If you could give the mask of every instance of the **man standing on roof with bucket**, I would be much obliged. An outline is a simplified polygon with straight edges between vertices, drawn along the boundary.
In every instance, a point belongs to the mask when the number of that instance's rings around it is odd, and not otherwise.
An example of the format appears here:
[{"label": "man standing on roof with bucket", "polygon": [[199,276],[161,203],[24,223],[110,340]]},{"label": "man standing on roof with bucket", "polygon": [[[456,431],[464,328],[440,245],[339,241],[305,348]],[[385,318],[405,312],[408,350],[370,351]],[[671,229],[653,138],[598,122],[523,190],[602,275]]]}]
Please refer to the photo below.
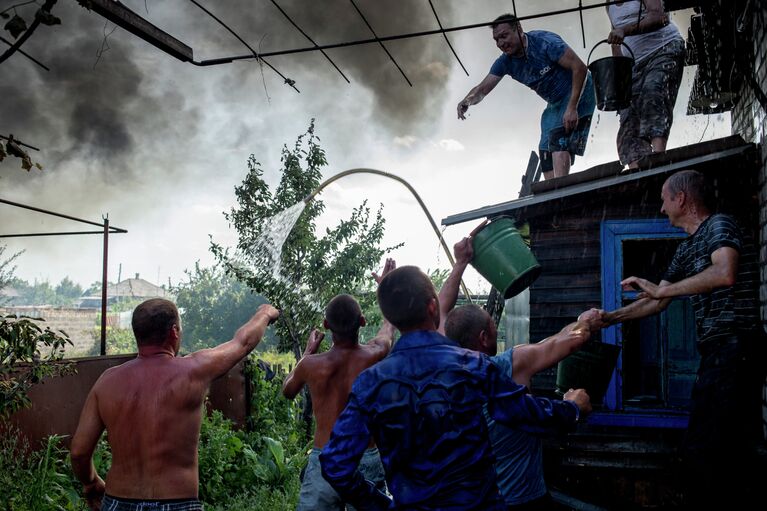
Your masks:
[{"label": "man standing on roof with bucket", "polygon": [[637,168],[642,158],[652,153],[665,151],[673,118],[673,111],[684,68],[685,46],[683,37],[664,11],[662,0],[635,0],[614,3],[606,7],[612,28],[606,40],[613,45],[613,55],[629,52],[620,43],[627,45],[633,53],[634,60],[631,104],[620,112],[620,125],[617,137],[618,152],[620,161],[631,168]]},{"label": "man standing on roof with bucket", "polygon": [[585,64],[559,36],[551,32],[538,30],[525,33],[516,17],[510,14],[504,14],[492,22],[493,37],[503,54],[497,58],[486,77],[466,95],[457,107],[458,119],[464,119],[469,106],[477,104],[492,91],[505,75],[509,75],[519,82],[531,88],[548,104],[541,117],[541,135],[539,145],[539,152],[544,178],[549,179],[568,175],[575,156],[584,154],[595,104],[595,98],[591,78]]}]

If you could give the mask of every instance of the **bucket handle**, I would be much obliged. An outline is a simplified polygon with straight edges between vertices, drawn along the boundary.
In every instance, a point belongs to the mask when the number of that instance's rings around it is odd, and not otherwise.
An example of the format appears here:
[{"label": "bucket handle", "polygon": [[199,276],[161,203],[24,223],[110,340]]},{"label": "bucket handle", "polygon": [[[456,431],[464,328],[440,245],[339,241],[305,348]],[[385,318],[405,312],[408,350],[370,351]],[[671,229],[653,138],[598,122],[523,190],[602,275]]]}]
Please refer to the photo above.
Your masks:
[{"label": "bucket handle", "polygon": [[[608,42],[609,41],[606,39],[599,41],[592,49],[588,56],[587,61],[587,67],[590,63],[590,58],[593,53],[593,52],[599,45],[604,43],[608,43]],[[636,62],[635,61],[635,58],[633,52],[629,46],[624,42],[622,41],[620,44],[627,48],[629,52],[631,55],[632,61]]]}]

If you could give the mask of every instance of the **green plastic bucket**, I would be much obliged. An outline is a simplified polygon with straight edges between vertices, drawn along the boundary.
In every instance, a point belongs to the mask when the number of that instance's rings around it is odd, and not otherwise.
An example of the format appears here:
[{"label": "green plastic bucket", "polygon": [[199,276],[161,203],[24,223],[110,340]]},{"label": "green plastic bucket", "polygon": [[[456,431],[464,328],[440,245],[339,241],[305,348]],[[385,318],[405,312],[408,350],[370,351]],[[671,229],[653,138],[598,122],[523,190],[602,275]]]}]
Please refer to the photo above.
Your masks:
[{"label": "green plastic bucket", "polygon": [[511,298],[530,286],[535,279],[540,275],[541,267],[525,243],[515,227],[513,220],[507,217],[500,217],[492,221],[473,236],[473,245],[474,255],[471,265],[498,290],[502,293],[505,299]]},{"label": "green plastic bucket", "polygon": [[570,389],[582,388],[586,390],[593,405],[601,403],[612,376],[618,356],[621,350],[620,346],[599,342],[588,342],[580,349],[559,362],[557,370],[556,387],[558,392],[564,394]]}]

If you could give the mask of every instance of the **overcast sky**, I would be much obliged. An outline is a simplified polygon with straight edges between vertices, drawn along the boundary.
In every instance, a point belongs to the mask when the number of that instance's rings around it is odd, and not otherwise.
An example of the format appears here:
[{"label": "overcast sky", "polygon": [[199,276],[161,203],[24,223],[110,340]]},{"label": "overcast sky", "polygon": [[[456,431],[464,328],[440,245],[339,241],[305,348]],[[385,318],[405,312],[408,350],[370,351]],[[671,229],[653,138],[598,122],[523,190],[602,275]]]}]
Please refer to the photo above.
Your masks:
[{"label": "overcast sky", "polygon": [[[0,134],[10,134],[42,150],[31,154],[46,170],[25,172],[14,157],[0,163],[0,197],[98,222],[107,213],[111,223],[130,232],[110,237],[109,279],[136,275],[158,284],[177,283],[196,260],[210,265],[209,236],[226,246],[236,240],[221,213],[235,205],[233,189],[245,177],[247,156],[252,152],[263,165],[267,182],[275,185],[279,177],[280,149],[305,131],[312,117],[329,161],[326,177],[353,167],[376,168],[402,176],[418,191],[438,222],[449,215],[516,198],[530,151],[537,147],[540,114],[545,105],[533,92],[507,77],[482,103],[470,109],[467,121],[456,120],[456,105],[487,73],[498,52],[486,27],[449,34],[450,40],[471,75],[467,77],[440,35],[387,43],[387,47],[414,85],[410,87],[377,44],[327,51],[351,81],[349,85],[318,51],[272,58],[269,62],[297,83],[299,95],[272,71],[251,60],[209,67],[186,65],[69,0],[60,0],[53,10],[63,24],[39,29],[22,48],[52,69],[46,72],[18,53],[0,65]],[[416,264],[424,268],[448,268],[448,262],[419,206],[402,185],[376,176],[354,176],[338,181],[320,195],[328,207],[319,223],[331,226],[366,198],[373,207],[382,202],[387,223],[386,245],[406,242],[394,255],[399,264]],[[15,272],[20,278],[58,283],[66,275],[85,286],[101,278],[102,237],[96,236],[6,239],[10,252],[24,250]],[[245,47],[187,0],[123,0],[128,7],[193,48],[196,61],[249,53]],[[310,46],[268,0],[202,1],[252,46],[263,52]],[[348,0],[313,2],[279,0],[279,4],[319,45],[369,37],[368,29]],[[437,28],[427,0],[356,0],[379,36]],[[544,29],[559,33],[585,62],[590,47],[607,35],[610,26],[603,8],[584,12],[587,50],[583,48],[578,13],[525,21],[525,30]],[[686,68],[669,148],[731,134],[729,114],[691,117],[684,115],[695,68]],[[512,9],[509,1],[432,0],[444,27],[486,22]],[[573,173],[616,159],[614,142],[618,123],[614,113],[596,113],[586,154],[574,164]],[[0,233],[81,230],[81,226],[0,204]],[[517,0],[520,16],[577,6],[576,0]],[[449,247],[473,227],[472,223],[446,228],[445,235]],[[691,11],[679,11],[673,18],[686,36]],[[475,272],[466,279],[472,292],[488,286]],[[23,6],[18,11],[31,21],[35,6]],[[0,0],[0,10],[17,2]],[[594,56],[607,56],[606,44]]]}]

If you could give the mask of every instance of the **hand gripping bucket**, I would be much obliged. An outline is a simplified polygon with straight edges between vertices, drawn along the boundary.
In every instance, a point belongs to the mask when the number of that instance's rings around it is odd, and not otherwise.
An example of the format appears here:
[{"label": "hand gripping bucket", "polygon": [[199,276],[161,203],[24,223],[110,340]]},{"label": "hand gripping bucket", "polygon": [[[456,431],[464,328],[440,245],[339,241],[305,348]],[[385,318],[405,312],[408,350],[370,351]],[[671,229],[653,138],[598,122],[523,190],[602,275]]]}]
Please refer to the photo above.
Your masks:
[{"label": "hand gripping bucket", "polygon": [[621,348],[620,346],[598,342],[587,342],[580,350],[573,353],[559,362],[557,369],[556,388],[557,392],[564,394],[570,389],[582,388],[586,390],[593,405],[600,404],[610,382]]},{"label": "hand gripping bucket", "polygon": [[[628,107],[631,101],[632,93],[632,77],[634,61],[633,51],[624,43],[620,43],[628,49],[632,56],[631,58],[624,56],[614,56],[602,58],[588,64],[588,68],[592,75],[598,109],[604,111],[615,111]],[[599,42],[594,46],[589,54],[587,61],[589,61],[594,49],[601,44],[608,43],[606,39]]]},{"label": "hand gripping bucket", "polygon": [[507,299],[516,295],[532,284],[535,279],[540,275],[541,267],[527,246],[516,228],[512,219],[507,217],[500,217],[493,220],[473,236],[473,244],[474,256],[471,262],[472,266],[499,291]]}]

